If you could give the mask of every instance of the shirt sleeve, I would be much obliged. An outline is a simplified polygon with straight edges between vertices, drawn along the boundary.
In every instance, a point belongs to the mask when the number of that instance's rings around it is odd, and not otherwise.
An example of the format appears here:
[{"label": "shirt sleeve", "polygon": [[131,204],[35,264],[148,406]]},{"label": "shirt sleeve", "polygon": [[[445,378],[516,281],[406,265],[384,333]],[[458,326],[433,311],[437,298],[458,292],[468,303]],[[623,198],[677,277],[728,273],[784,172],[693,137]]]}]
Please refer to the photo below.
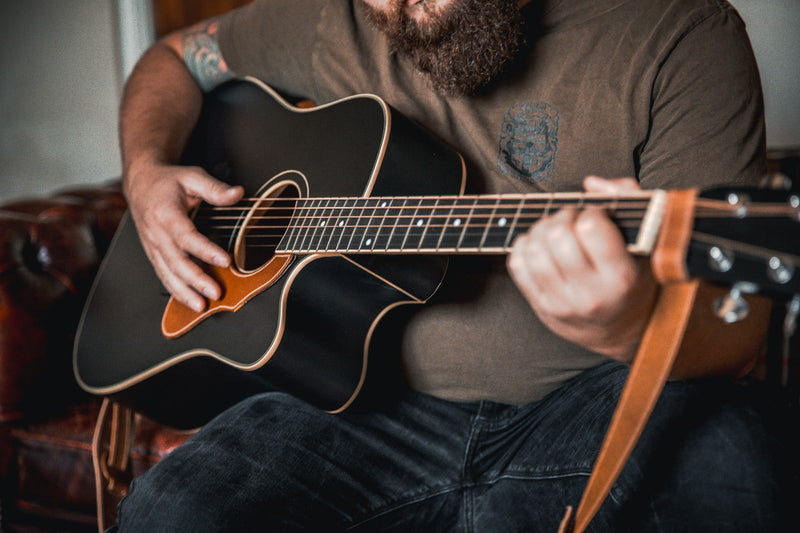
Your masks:
[{"label": "shirt sleeve", "polygon": [[700,20],[685,30],[667,53],[653,85],[650,132],[639,153],[639,176],[643,187],[681,188],[690,187],[706,188],[715,185],[754,185],[765,171],[765,127],[763,113],[763,99],[758,69],[743,22],[733,8],[727,6]]},{"label": "shirt sleeve", "polygon": [[306,96],[309,87],[313,87],[312,60],[316,43],[316,33],[325,2],[317,0],[257,0],[226,14],[220,22],[219,37],[220,50],[228,65],[237,76],[252,76],[284,92],[299,96]]}]

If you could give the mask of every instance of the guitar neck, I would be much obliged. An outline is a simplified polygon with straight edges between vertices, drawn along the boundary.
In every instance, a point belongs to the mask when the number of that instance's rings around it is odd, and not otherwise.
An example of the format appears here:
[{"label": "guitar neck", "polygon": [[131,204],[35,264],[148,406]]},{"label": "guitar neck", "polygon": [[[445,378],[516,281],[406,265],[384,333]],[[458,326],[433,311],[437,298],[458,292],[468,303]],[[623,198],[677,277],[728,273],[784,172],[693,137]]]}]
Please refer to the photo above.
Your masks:
[{"label": "guitar neck", "polygon": [[565,207],[583,207],[594,206],[605,209],[621,229],[632,252],[646,255],[651,252],[657,235],[666,192],[661,191],[648,191],[616,196],[586,193],[517,194],[466,196],[434,196],[335,198],[305,198],[294,203],[287,229],[276,250],[281,253],[348,253],[501,254],[509,251],[516,237],[525,232],[538,220]]}]

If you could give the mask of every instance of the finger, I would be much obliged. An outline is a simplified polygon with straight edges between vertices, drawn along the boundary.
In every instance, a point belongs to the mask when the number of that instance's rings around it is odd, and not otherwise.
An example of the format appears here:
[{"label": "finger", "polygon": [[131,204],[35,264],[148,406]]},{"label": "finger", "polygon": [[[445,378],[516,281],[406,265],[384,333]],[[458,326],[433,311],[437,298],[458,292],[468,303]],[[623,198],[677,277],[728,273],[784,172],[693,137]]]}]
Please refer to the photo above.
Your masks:
[{"label": "finger", "polygon": [[212,300],[218,299],[221,292],[220,288],[216,281],[204,270],[186,253],[180,252],[180,248],[173,247],[169,250],[179,252],[171,257],[165,256],[165,260],[169,261],[172,266],[171,270],[183,283],[204,296]]},{"label": "finger", "polygon": [[[223,267],[228,265],[230,261],[229,256],[220,248],[209,241],[197,231],[188,216],[179,209],[170,210],[164,209],[159,220],[146,235],[158,261],[157,270],[166,288],[183,303],[196,310],[200,301],[195,293],[200,293],[212,300],[218,298],[221,290],[216,282],[189,257],[192,256]],[[210,247],[204,259],[197,253],[205,247]]]},{"label": "finger", "polygon": [[158,276],[165,288],[170,294],[174,298],[179,302],[189,308],[197,312],[202,312],[206,306],[206,300],[177,274],[176,265],[174,261],[164,260],[160,254],[156,254],[151,259]]},{"label": "finger", "polygon": [[555,215],[542,219],[526,234],[516,240],[509,262],[509,267],[518,285],[535,310],[551,313],[559,312],[572,295],[570,280],[570,271],[588,265],[570,229],[572,222],[577,213],[573,210],[563,210]]},{"label": "finger", "polygon": [[529,233],[520,236],[516,239],[507,260],[507,267],[513,280],[525,298],[537,313],[543,309],[550,306],[549,299],[546,293],[547,284],[539,273],[548,269],[546,265],[548,260],[544,252],[531,237]]},{"label": "finger", "polygon": [[541,293],[545,284],[540,284],[538,280],[541,275],[540,273],[548,270],[546,253],[539,244],[537,240],[532,238],[531,232],[516,237],[507,261],[508,267],[512,276],[518,284],[535,294]]},{"label": "finger", "polygon": [[593,268],[593,264],[587,256],[580,239],[575,232],[574,227],[581,213],[573,209],[562,209],[554,215],[544,220],[540,229],[543,235],[544,245],[552,259],[553,266],[562,283],[567,283],[579,275],[583,275]]},{"label": "finger", "polygon": [[587,259],[592,265],[592,270],[597,278],[597,289],[603,291],[619,291],[632,285],[638,272],[637,263],[627,250],[625,241],[620,231],[603,210],[595,208],[588,208],[579,214],[575,223],[575,234]]},{"label": "finger", "polygon": [[201,169],[197,169],[198,171],[185,174],[182,184],[187,194],[200,199],[212,205],[223,206],[231,205],[243,198],[244,190],[241,186],[233,186],[226,183],[211,176]]},{"label": "finger", "polygon": [[587,176],[583,182],[584,189],[588,192],[611,194],[618,194],[628,192],[640,191],[641,187],[635,178],[629,177],[610,179],[604,178],[597,176]]},{"label": "finger", "polygon": [[143,225],[148,233],[148,239],[161,253],[165,257],[175,260],[182,259],[188,262],[187,254],[209,264],[224,268],[230,264],[230,258],[226,251],[209,239],[198,230],[181,203],[176,201],[160,206],[154,210],[154,216],[152,221],[145,220]]},{"label": "finger", "polygon": [[[194,172],[186,173],[181,182],[187,195],[206,202],[212,205],[221,206],[232,205],[241,199],[245,190],[240,186],[233,186],[212,177],[199,168]],[[180,249],[206,263],[224,268],[230,264],[230,256],[225,250],[211,241],[191,224],[184,224],[182,220],[176,241]]]},{"label": "finger", "polygon": [[230,255],[221,247],[210,240],[198,230],[187,218],[187,224],[182,224],[174,230],[173,235],[176,247],[183,252],[202,261],[202,262],[222,268],[226,268],[230,265],[231,261]]}]

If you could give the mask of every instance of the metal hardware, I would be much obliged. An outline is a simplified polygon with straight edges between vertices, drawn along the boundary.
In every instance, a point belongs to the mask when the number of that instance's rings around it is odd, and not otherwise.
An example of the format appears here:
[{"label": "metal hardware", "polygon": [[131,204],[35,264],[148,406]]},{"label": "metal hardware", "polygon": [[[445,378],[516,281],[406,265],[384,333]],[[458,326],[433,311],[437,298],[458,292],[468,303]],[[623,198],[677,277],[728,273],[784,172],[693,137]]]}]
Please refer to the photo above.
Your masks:
[{"label": "metal hardware", "polygon": [[732,192],[728,194],[727,200],[730,205],[736,208],[735,210],[735,214],[737,218],[744,218],[747,214],[748,210],[748,206],[750,199],[748,195]]},{"label": "metal hardware", "polygon": [[767,263],[767,277],[772,281],[779,284],[785,284],[793,278],[794,272],[794,266],[790,264],[785,264],[778,256],[772,256]]},{"label": "metal hardware", "polygon": [[729,324],[733,324],[746,318],[750,310],[750,306],[744,298],[742,294],[755,292],[758,288],[751,283],[741,282],[733,285],[728,294],[714,302],[714,312],[720,319]]},{"label": "metal hardware", "polygon": [[710,268],[718,272],[727,272],[732,268],[734,260],[734,254],[728,250],[715,246],[714,246],[708,250],[709,259],[708,263]]}]

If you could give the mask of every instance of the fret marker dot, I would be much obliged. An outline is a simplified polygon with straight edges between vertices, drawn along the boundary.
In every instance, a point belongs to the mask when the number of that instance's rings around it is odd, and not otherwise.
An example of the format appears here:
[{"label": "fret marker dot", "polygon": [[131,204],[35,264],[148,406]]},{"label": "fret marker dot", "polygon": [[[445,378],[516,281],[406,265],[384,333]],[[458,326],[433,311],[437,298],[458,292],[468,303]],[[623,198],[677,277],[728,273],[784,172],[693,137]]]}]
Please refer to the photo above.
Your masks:
[{"label": "fret marker dot", "polygon": [[371,245],[372,241],[372,239],[370,238],[366,240],[366,244],[367,246]]},{"label": "fret marker dot", "polygon": [[422,226],[424,222],[423,221],[422,219],[419,219],[416,224],[418,227]]},{"label": "fret marker dot", "polygon": [[339,227],[342,227],[344,225],[344,221],[340,221],[338,224]]},{"label": "fret marker dot", "polygon": [[320,221],[320,225],[319,223],[320,226],[325,226],[325,221]]},{"label": "fret marker dot", "polygon": [[453,223],[454,226],[457,227],[461,225],[461,219],[455,219]]},{"label": "fret marker dot", "polygon": [[501,227],[503,227],[506,225],[507,221],[508,220],[504,217],[498,221],[498,225]]},{"label": "fret marker dot", "polygon": [[383,201],[385,202],[382,202],[381,207],[383,208],[387,207],[387,202]]}]

